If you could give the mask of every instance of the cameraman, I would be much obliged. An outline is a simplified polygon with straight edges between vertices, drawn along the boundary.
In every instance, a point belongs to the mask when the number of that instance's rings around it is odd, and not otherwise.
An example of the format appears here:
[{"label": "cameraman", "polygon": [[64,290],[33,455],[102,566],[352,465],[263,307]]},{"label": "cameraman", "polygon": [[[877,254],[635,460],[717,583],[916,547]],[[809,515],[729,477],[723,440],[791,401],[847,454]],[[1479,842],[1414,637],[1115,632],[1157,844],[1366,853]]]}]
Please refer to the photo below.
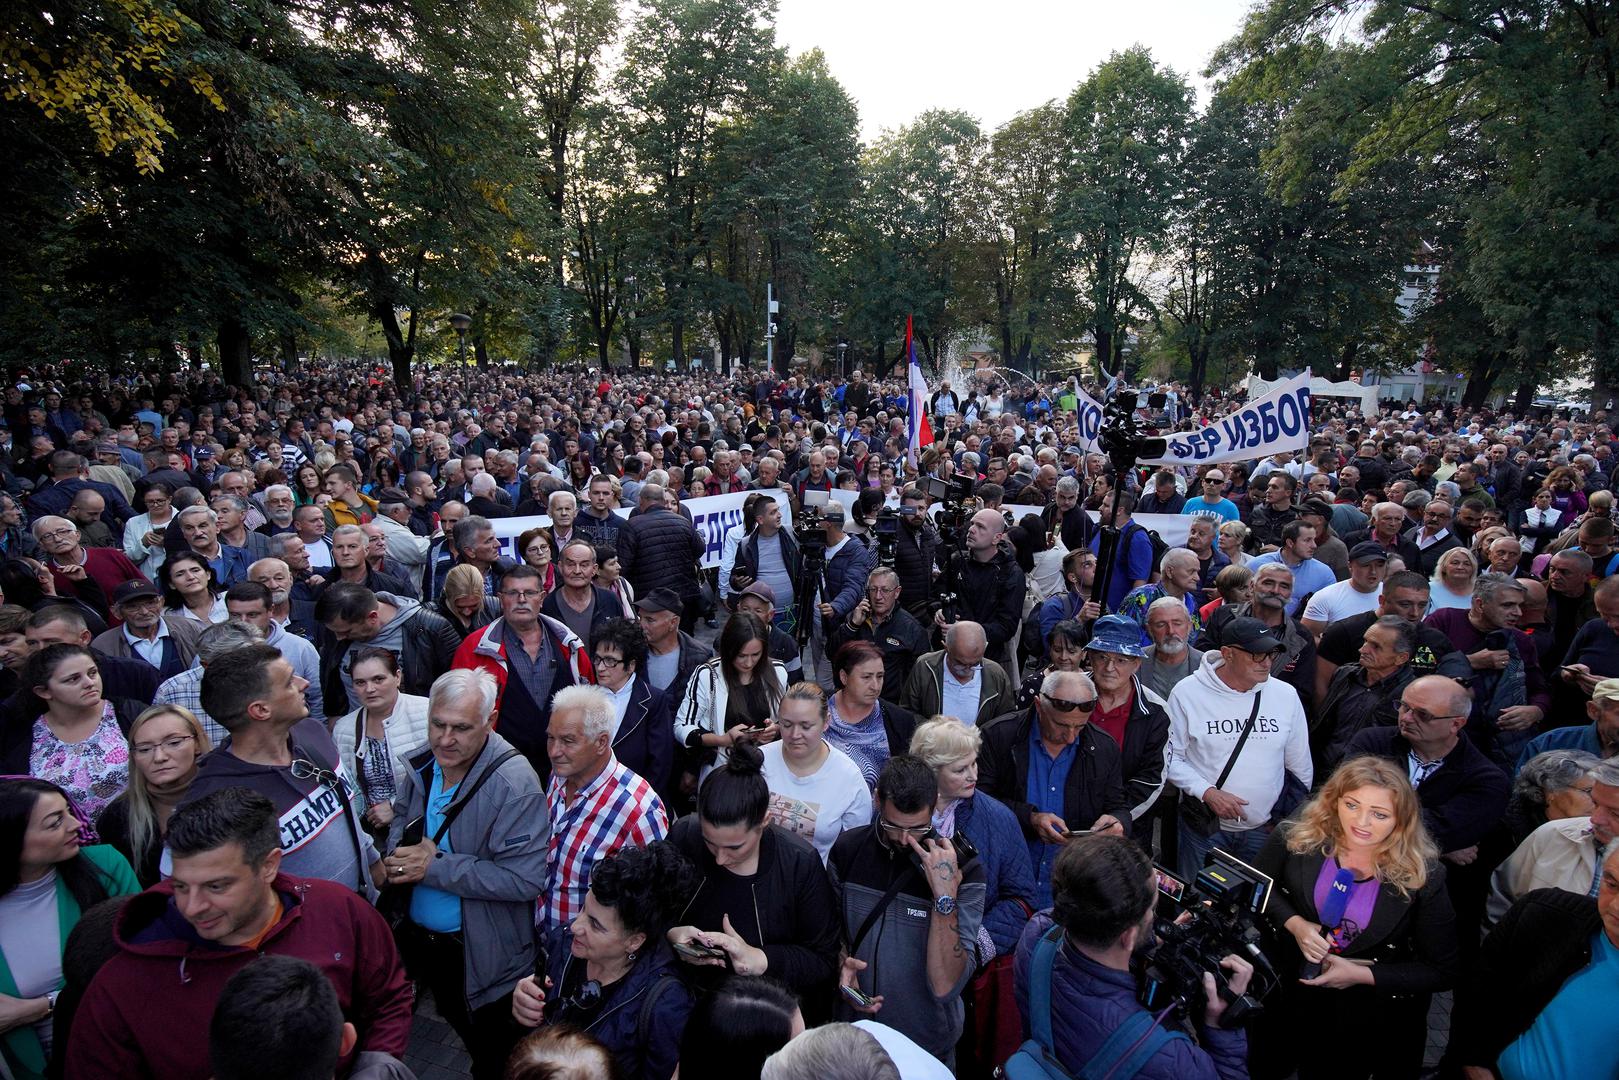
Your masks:
[{"label": "cameraman", "polygon": [[922,489],[912,485],[902,492],[900,511],[900,528],[897,535],[894,569],[899,578],[903,608],[925,626],[931,622],[933,605],[930,598],[939,569],[937,562],[939,536],[927,513],[929,499]]},{"label": "cameraman", "polygon": [[[1015,994],[1026,1032],[1030,1029],[1029,1006],[1030,961],[1041,936],[1057,921],[1067,937],[1051,979],[1051,1009],[1063,1021],[1052,1025],[1055,1058],[1072,1075],[1078,1076],[1109,1036],[1133,1014],[1141,1011],[1131,959],[1154,943],[1153,922],[1157,893],[1155,872],[1147,855],[1131,841],[1120,836],[1092,833],[1068,842],[1053,869],[1054,908],[1034,916],[1022,934],[1015,956]],[[1203,975],[1207,1004],[1197,1026],[1203,1049],[1182,1036],[1168,1041],[1134,1074],[1146,1080],[1247,1080],[1245,1033],[1219,1026],[1226,1004],[1216,992],[1212,974]],[[1253,971],[1250,964],[1232,954],[1221,960],[1234,994],[1245,993]]]},{"label": "cameraman", "polygon": [[876,565],[875,552],[845,532],[846,515],[842,505],[834,500],[823,507],[821,524],[825,535],[824,567],[815,585],[817,597],[813,615],[815,622],[810,641],[815,680],[827,691],[833,687],[829,652],[825,646],[826,637],[838,624],[850,617],[865,595],[867,579]]},{"label": "cameraman", "polygon": [[[983,509],[974,514],[966,531],[966,558],[959,560],[955,618],[977,622],[983,626],[987,642],[987,654],[990,658],[1004,663],[1009,658],[1009,645],[1020,629],[1026,579],[1011,545],[1005,538],[1007,527],[1005,519],[997,510]],[[934,623],[941,631],[947,626],[943,612],[935,614]]]}]

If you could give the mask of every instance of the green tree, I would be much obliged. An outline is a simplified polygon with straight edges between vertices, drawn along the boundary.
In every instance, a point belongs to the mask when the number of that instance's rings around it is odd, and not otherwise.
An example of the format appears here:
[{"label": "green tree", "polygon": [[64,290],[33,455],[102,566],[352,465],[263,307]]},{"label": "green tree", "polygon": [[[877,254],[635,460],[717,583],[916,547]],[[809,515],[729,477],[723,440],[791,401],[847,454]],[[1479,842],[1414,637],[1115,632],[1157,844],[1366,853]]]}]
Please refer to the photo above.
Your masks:
[{"label": "green tree", "polygon": [[714,143],[719,131],[758,105],[764,81],[780,58],[773,39],[774,0],[652,0],[642,11],[629,34],[617,83],[627,120],[627,138],[633,152],[638,180],[648,188],[655,218],[651,226],[662,278],[663,312],[675,357],[685,361],[688,333],[702,313],[703,298],[697,288],[695,267],[709,240],[704,230],[705,214],[711,198]]},{"label": "green tree", "polygon": [[1191,116],[1191,91],[1182,76],[1155,64],[1146,49],[1138,47],[1110,56],[1068,97],[1066,117],[1071,154],[1064,174],[1068,197],[1062,212],[1064,229],[1073,237],[1087,295],[1090,328],[1094,336],[1098,361],[1109,373],[1118,369],[1123,334],[1138,314],[1151,314],[1155,305],[1140,285],[1142,264],[1165,250],[1172,202],[1178,189],[1186,129]]}]

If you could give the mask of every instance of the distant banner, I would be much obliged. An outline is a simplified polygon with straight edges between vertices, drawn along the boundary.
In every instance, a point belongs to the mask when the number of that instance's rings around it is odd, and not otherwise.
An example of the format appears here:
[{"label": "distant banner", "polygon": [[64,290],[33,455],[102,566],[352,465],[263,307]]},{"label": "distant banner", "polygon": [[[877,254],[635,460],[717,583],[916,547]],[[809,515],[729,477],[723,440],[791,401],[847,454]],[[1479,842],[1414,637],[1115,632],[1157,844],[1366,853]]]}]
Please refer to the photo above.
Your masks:
[{"label": "distant banner", "polygon": [[1225,418],[1192,432],[1180,432],[1167,437],[1167,451],[1163,457],[1140,460],[1142,465],[1176,465],[1207,464],[1258,459],[1280,452],[1304,449],[1309,444],[1310,372],[1306,371],[1278,385],[1270,394],[1244,406]]},{"label": "distant banner", "polygon": [[[730,527],[741,522],[744,503],[750,492],[684,499],[681,504],[691,515],[693,523],[706,545],[699,565],[705,568],[720,566],[725,534]],[[502,541],[502,555],[514,561],[521,559],[516,544],[518,536],[534,528],[550,526],[551,519],[545,515],[493,519],[494,534]],[[782,507],[783,528],[792,528],[792,507],[784,491],[771,491],[772,495]],[[620,508],[614,511],[619,517],[628,519],[629,508]]]}]

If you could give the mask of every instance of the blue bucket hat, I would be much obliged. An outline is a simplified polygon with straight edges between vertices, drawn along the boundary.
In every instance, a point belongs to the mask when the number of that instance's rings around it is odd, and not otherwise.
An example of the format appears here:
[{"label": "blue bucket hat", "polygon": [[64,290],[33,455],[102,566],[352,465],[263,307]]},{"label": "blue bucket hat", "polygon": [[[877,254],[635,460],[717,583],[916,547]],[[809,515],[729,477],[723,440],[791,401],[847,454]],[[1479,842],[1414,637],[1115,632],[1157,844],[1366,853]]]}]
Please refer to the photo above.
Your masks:
[{"label": "blue bucket hat", "polygon": [[1114,614],[1101,617],[1093,624],[1091,640],[1086,644],[1085,649],[1113,653],[1138,658],[1145,658],[1148,654],[1147,648],[1148,640],[1140,626],[1132,619],[1124,615]]}]

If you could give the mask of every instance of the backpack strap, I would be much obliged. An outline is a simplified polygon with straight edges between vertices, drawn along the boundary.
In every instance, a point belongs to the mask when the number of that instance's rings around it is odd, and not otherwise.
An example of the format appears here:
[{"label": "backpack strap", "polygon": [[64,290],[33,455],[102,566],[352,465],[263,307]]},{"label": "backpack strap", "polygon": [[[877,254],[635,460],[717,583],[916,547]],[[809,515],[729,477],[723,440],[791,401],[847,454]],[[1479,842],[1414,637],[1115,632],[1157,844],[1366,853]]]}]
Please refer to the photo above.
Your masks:
[{"label": "backpack strap", "polygon": [[1040,939],[1034,953],[1030,970],[1029,1010],[1031,1035],[1049,1055],[1055,1053],[1051,1019],[1051,989],[1056,961],[1060,952],[1064,934],[1061,924],[1054,924]]},{"label": "backpack strap", "polygon": [[[1153,1014],[1144,1009],[1130,1015],[1109,1036],[1077,1075],[1076,1080],[1130,1080],[1168,1037],[1168,1033],[1157,1026]],[[1153,1032],[1159,1032],[1164,1038],[1155,1041],[1152,1037]],[[1151,1044],[1144,1058],[1139,1051]]]}]

